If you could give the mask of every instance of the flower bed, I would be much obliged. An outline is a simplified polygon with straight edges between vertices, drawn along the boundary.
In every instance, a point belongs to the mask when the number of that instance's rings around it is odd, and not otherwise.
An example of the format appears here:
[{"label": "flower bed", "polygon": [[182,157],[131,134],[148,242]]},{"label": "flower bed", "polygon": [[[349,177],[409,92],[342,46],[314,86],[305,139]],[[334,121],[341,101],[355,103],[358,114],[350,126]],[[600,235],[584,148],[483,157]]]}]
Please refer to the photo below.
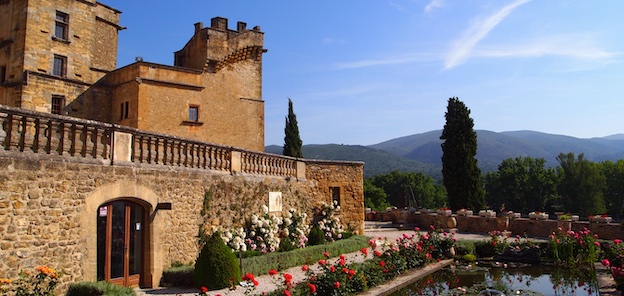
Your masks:
[{"label": "flower bed", "polygon": [[[276,270],[268,272],[274,282],[280,287],[268,295],[352,295],[391,280],[411,269],[420,268],[428,264],[439,261],[449,253],[454,244],[454,240],[450,234],[434,231],[426,233],[405,234],[394,242],[388,242],[387,239],[381,240],[373,239],[369,242],[373,255],[372,260],[368,255],[370,248],[361,249],[361,256],[368,259],[360,263],[351,263],[342,255],[335,259],[329,259],[330,253],[326,254],[327,259],[319,259],[320,271],[315,272],[305,264],[302,269],[306,274],[306,279],[298,284],[293,284],[291,275],[286,273],[279,274]],[[246,277],[253,279],[253,275]]]}]

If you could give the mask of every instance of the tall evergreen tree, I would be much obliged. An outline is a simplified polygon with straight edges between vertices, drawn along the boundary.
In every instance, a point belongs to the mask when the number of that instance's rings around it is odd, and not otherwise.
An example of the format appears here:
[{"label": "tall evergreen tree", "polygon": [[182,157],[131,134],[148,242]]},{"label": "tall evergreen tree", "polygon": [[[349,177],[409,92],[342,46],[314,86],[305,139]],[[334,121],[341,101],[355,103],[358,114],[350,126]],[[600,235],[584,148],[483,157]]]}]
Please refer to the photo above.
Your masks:
[{"label": "tall evergreen tree", "polygon": [[293,105],[291,100],[289,97],[288,104],[288,116],[286,117],[285,130],[285,134],[283,150],[283,155],[288,156],[297,157],[302,158],[302,141],[300,138],[297,120],[293,110]]},{"label": "tall evergreen tree", "polygon": [[457,98],[450,98],[448,102],[447,111],[445,115],[446,123],[442,132],[440,139],[445,140],[442,144],[443,155],[442,158],[442,166],[443,183],[447,190],[448,204],[451,209],[456,210],[463,208],[469,208],[475,210],[485,209],[485,195],[482,187],[481,172],[477,164],[476,156],[477,148],[477,134],[473,129],[474,125],[473,121],[470,117],[470,110]]}]

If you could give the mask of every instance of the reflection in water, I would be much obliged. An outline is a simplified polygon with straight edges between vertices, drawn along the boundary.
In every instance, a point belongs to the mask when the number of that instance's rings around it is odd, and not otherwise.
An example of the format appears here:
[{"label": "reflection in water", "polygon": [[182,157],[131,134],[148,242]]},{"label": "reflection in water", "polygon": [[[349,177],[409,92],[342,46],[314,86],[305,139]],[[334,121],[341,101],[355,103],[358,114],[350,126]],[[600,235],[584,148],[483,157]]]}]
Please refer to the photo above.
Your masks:
[{"label": "reflection in water", "polygon": [[393,294],[394,296],[405,295],[476,295],[489,288],[500,291],[507,295],[597,295],[595,273],[587,272],[581,272],[549,266],[541,265],[532,266],[530,265],[509,267],[505,268],[500,264],[494,264],[501,267],[489,266],[481,266],[476,264],[464,266],[452,266],[427,276],[407,287]]}]

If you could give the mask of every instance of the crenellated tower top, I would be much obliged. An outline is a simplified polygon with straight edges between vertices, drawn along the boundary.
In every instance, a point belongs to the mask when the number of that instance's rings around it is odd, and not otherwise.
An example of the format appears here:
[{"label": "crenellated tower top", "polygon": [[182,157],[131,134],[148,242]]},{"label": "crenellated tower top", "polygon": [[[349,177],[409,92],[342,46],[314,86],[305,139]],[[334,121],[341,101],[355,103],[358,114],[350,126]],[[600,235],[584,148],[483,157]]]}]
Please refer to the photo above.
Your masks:
[{"label": "crenellated tower top", "polygon": [[263,48],[263,41],[264,33],[260,31],[260,26],[255,26],[252,30],[247,29],[247,23],[238,21],[236,30],[232,30],[228,28],[228,18],[216,17],[211,19],[211,23],[210,27],[204,27],[202,21],[194,24],[195,29],[194,34],[184,47],[183,49],[174,53],[175,56],[174,65],[182,67],[198,69],[208,72],[216,72],[230,64],[236,63],[245,60],[251,60],[255,62],[261,63],[261,55],[267,50]]}]

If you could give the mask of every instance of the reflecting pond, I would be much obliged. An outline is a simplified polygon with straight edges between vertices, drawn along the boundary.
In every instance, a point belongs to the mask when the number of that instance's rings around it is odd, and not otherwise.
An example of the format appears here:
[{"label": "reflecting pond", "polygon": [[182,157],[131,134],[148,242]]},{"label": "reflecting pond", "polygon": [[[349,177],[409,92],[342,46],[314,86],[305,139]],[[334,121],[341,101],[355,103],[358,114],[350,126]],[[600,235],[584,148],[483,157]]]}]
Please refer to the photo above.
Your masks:
[{"label": "reflecting pond", "polygon": [[450,266],[423,278],[403,289],[393,294],[393,296],[414,295],[477,295],[481,291],[490,288],[500,291],[507,295],[597,295],[597,282],[595,278],[595,272],[591,271],[580,272],[577,270],[573,270],[544,265],[511,265],[495,262],[489,263],[480,263],[461,266]]}]

